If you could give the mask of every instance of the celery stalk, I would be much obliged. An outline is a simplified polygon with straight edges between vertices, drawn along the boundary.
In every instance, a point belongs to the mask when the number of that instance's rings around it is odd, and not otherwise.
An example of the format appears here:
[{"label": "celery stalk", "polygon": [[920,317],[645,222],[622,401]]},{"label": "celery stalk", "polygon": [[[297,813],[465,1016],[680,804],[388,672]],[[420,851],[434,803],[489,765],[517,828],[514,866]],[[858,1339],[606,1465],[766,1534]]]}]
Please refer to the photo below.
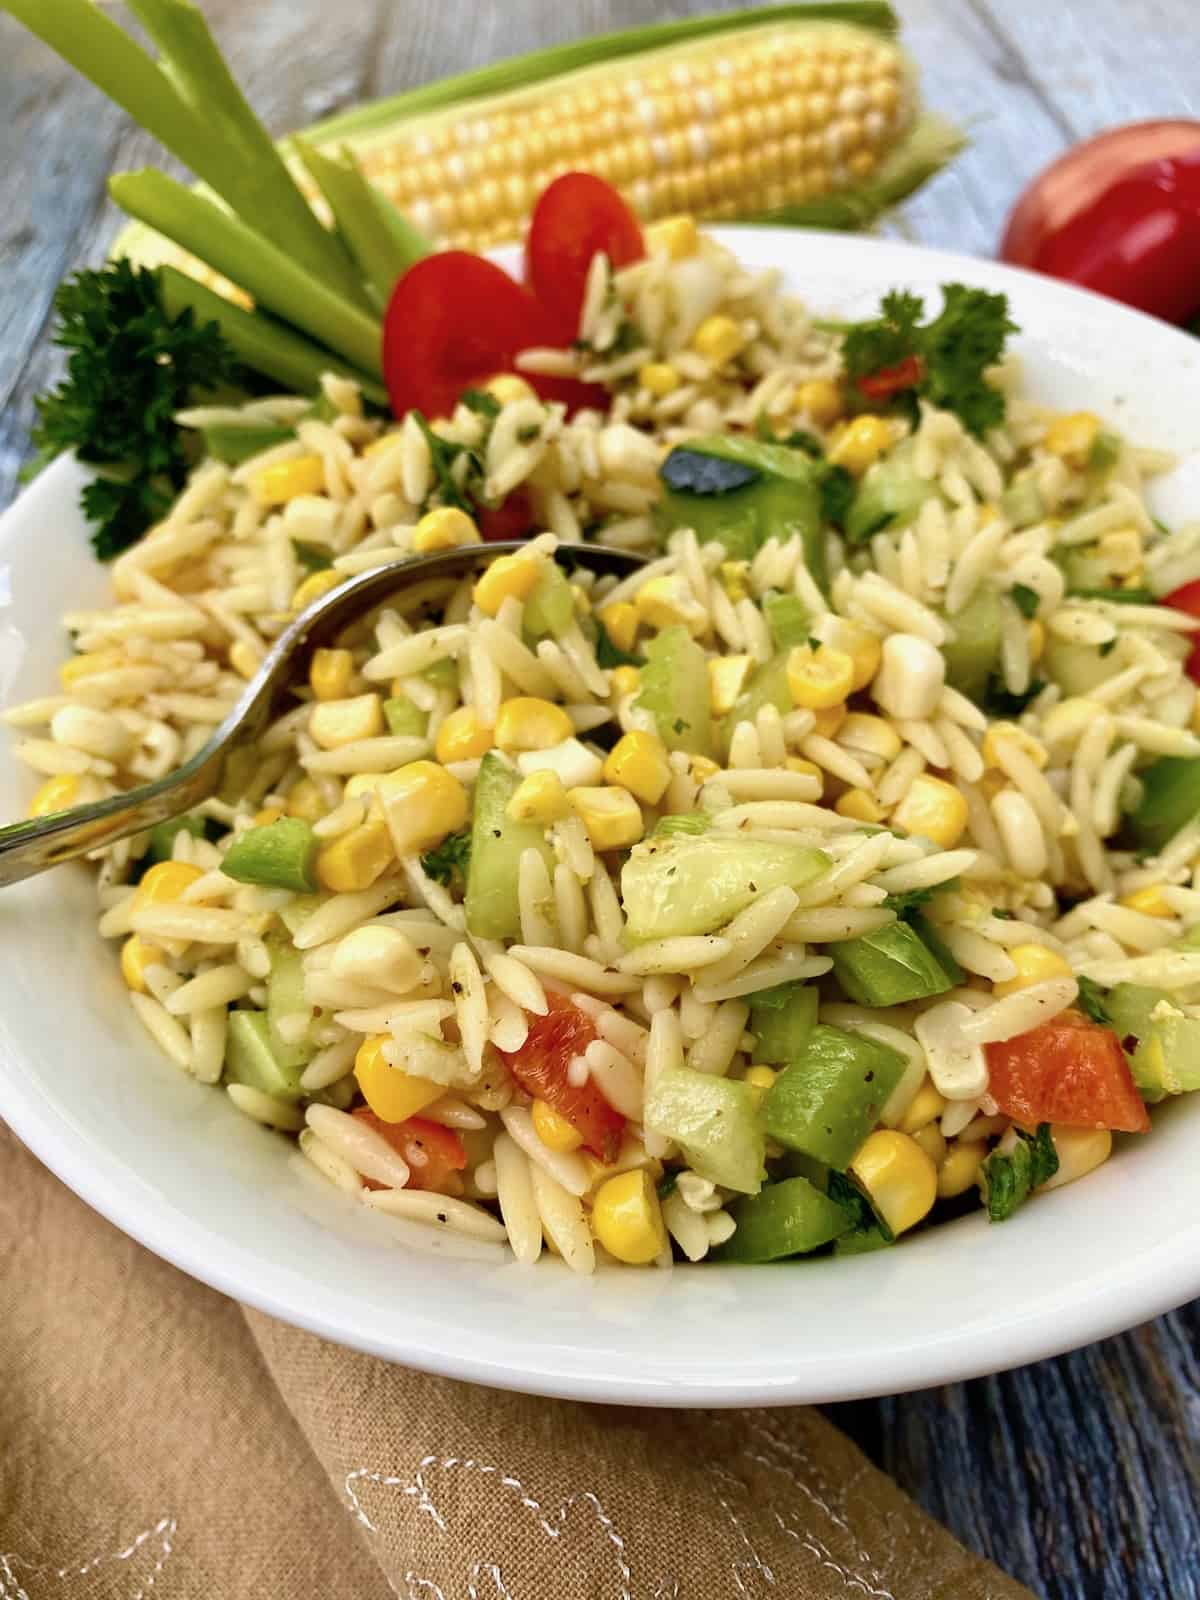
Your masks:
[{"label": "celery stalk", "polygon": [[331,208],[339,232],[356,263],[375,311],[384,311],[396,281],[413,261],[428,253],[431,247],[414,229],[407,249],[400,245],[397,235],[374,202],[375,193],[352,160],[330,158],[302,139],[293,138],[293,146]]},{"label": "celery stalk", "polygon": [[330,371],[358,382],[366,399],[386,408],[388,403],[386,391],[381,384],[292,330],[260,313],[247,312],[171,266],[158,268],[163,305],[171,318],[190,307],[198,323],[217,322],[221,332],[244,365],[278,382],[288,390],[303,393],[318,393],[321,375]]},{"label": "celery stalk", "polygon": [[258,304],[320,340],[356,366],[376,376],[382,376],[379,322],[326,286],[280,248],[211,201],[158,172],[150,169],[112,176],[107,187],[114,200],[131,215],[159,231],[246,290]]}]

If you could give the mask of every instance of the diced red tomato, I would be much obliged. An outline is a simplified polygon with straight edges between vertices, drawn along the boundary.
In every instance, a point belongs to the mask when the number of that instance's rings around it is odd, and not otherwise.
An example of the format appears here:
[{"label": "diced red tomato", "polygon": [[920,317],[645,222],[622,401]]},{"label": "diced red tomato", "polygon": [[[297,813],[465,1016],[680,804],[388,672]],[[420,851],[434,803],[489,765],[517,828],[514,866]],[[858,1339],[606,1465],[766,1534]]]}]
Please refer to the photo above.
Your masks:
[{"label": "diced red tomato", "polygon": [[875,372],[857,380],[857,387],[867,399],[878,402],[889,400],[896,394],[919,384],[924,376],[924,364],[920,357],[914,354],[889,367],[882,368]]},{"label": "diced red tomato", "polygon": [[528,494],[522,489],[516,489],[510,493],[500,505],[494,508],[480,507],[476,513],[476,520],[483,540],[487,542],[499,542],[517,540],[526,536],[532,528],[533,516]]},{"label": "diced red tomato", "polygon": [[1127,1132],[1148,1132],[1151,1123],[1116,1033],[1089,1020],[1079,1011],[1068,1010],[1022,1035],[986,1046],[989,1077],[988,1091],[1002,1113],[1029,1129],[1043,1122]]},{"label": "diced red tomato", "polygon": [[[454,1130],[422,1117],[412,1117],[400,1123],[386,1123],[366,1107],[359,1107],[352,1113],[388,1141],[410,1167],[410,1177],[407,1187],[454,1195],[462,1194],[462,1184],[457,1175],[467,1166],[467,1151]],[[382,1187],[367,1179],[368,1187]]]},{"label": "diced red tomato", "polygon": [[414,263],[395,285],[384,320],[383,367],[393,410],[398,418],[414,407],[430,417],[450,416],[463,389],[482,386],[494,372],[512,370],[517,352],[546,342],[547,317],[532,295],[492,261],[465,251],[454,250],[434,254]]},{"label": "diced red tomato", "polygon": [[586,172],[570,172],[549,183],[534,207],[525,253],[525,282],[551,315],[555,344],[567,343],[576,336],[588,270],[594,254],[604,252],[614,267],[620,268],[644,257],[645,249],[638,221],[617,190],[600,178]]},{"label": "diced red tomato", "polygon": [[[1161,603],[1195,617],[1200,617],[1200,578],[1184,584],[1162,598]],[[1193,644],[1185,663],[1185,670],[1194,682],[1200,683],[1200,637]]]},{"label": "diced red tomato", "polygon": [[565,998],[553,992],[547,992],[549,1010],[544,1017],[527,1013],[530,1028],[525,1042],[517,1052],[500,1052],[517,1084],[528,1094],[543,1101],[575,1127],[587,1149],[604,1162],[612,1162],[618,1154],[626,1119],[610,1105],[590,1079],[578,1087],[570,1083],[567,1072],[572,1058],[585,1052],[598,1035],[591,1018]]}]

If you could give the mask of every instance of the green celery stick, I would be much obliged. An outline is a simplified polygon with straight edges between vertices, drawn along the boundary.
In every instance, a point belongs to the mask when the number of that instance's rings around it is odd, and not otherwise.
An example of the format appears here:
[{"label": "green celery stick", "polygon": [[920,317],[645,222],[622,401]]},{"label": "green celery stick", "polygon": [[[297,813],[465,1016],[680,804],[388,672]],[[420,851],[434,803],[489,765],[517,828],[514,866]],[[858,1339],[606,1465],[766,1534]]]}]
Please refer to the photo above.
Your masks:
[{"label": "green celery stick", "polygon": [[385,309],[394,285],[410,264],[432,248],[414,231],[408,249],[403,249],[380,209],[374,203],[374,192],[357,166],[343,153],[341,159],[333,159],[297,136],[292,144],[331,208],[338,229],[356,263],[371,304],[379,313]]},{"label": "green celery stick", "polygon": [[321,282],[271,242],[214,203],[159,172],[150,169],[114,175],[108,182],[109,192],[122,209],[168,237],[246,290],[257,304],[327,344],[347,360],[378,377],[382,375],[379,322]]},{"label": "green celery stick", "polygon": [[282,324],[260,313],[248,312],[176,269],[165,265],[158,270],[164,308],[172,318],[190,307],[198,323],[217,322],[221,332],[245,366],[278,382],[291,392],[318,393],[322,373],[331,372],[358,382],[366,399],[386,408],[388,401],[386,391],[379,382]]}]

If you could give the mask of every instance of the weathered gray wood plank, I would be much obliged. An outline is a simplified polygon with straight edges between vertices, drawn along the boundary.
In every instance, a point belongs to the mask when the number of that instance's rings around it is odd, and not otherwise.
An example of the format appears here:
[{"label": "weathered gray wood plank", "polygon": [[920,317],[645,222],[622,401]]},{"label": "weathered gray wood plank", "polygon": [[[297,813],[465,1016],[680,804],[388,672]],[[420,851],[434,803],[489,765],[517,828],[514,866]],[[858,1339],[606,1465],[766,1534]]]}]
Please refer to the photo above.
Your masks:
[{"label": "weathered gray wood plank", "polygon": [[[1200,1310],[1193,1306],[1117,1340],[998,1378],[831,1411],[932,1513],[1047,1600],[1200,1600]],[[898,0],[907,42],[922,66],[927,99],[969,127],[973,145],[957,164],[907,205],[893,226],[929,244],[991,254],[1008,208],[1024,182],[1071,140],[1114,120],[1197,111],[1200,93],[1200,26],[1191,0],[972,0]],[[44,336],[49,298],[65,270],[101,258],[118,220],[103,198],[103,179],[111,168],[162,162],[158,150],[9,20],[0,20],[0,506],[11,497],[36,394],[57,364]],[[203,0],[263,119],[278,133],[339,107],[549,42],[712,6],[685,0],[581,0],[573,7],[542,0],[465,0],[440,8],[411,0],[360,0],[342,7],[321,0]]]}]

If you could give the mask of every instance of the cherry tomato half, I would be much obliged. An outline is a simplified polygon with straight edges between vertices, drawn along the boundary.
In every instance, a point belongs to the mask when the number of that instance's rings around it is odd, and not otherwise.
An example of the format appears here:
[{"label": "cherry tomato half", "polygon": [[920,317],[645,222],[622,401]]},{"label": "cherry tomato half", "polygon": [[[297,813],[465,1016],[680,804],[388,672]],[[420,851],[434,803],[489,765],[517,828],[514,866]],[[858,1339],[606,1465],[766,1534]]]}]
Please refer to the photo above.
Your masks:
[{"label": "cherry tomato half", "polygon": [[530,500],[525,490],[518,488],[510,493],[500,505],[494,508],[480,507],[476,513],[476,520],[482,539],[486,542],[500,542],[516,540],[524,537],[532,529],[533,515]]},{"label": "cherry tomato half", "polygon": [[596,252],[605,252],[615,269],[642,258],[645,249],[638,221],[617,190],[600,178],[586,172],[570,172],[549,183],[534,207],[525,252],[525,282],[550,315],[556,345],[566,344],[576,336],[589,267]]},{"label": "cherry tomato half", "polygon": [[925,373],[924,363],[918,355],[910,355],[892,366],[883,368],[857,380],[857,387],[866,398],[874,402],[884,402],[903,390],[915,387],[920,383]]},{"label": "cherry tomato half", "polygon": [[[426,1118],[415,1116],[398,1123],[386,1123],[366,1107],[359,1107],[352,1113],[384,1138],[409,1165],[410,1175],[407,1187],[458,1196],[463,1190],[458,1174],[467,1166],[467,1151],[455,1130]],[[382,1186],[368,1179],[368,1187],[377,1188]]]},{"label": "cherry tomato half", "polygon": [[1130,1132],[1148,1132],[1151,1123],[1116,1033],[1089,1020],[1078,1011],[1068,1010],[1033,1029],[1006,1041],[987,1044],[988,1092],[1002,1113],[1030,1129],[1043,1122]]},{"label": "cherry tomato half", "polygon": [[[1184,584],[1162,598],[1161,604],[1179,610],[1194,617],[1200,617],[1200,578]],[[1185,671],[1194,682],[1200,683],[1200,638],[1196,638],[1185,662]]]},{"label": "cherry tomato half", "polygon": [[612,1162],[618,1153],[626,1119],[609,1104],[590,1078],[580,1085],[570,1083],[568,1073],[572,1058],[581,1054],[598,1035],[590,1017],[561,995],[547,992],[548,1012],[543,1017],[527,1013],[529,1029],[525,1043],[515,1052],[500,1052],[517,1084],[530,1095],[543,1100],[576,1128],[586,1148],[603,1161]]}]

